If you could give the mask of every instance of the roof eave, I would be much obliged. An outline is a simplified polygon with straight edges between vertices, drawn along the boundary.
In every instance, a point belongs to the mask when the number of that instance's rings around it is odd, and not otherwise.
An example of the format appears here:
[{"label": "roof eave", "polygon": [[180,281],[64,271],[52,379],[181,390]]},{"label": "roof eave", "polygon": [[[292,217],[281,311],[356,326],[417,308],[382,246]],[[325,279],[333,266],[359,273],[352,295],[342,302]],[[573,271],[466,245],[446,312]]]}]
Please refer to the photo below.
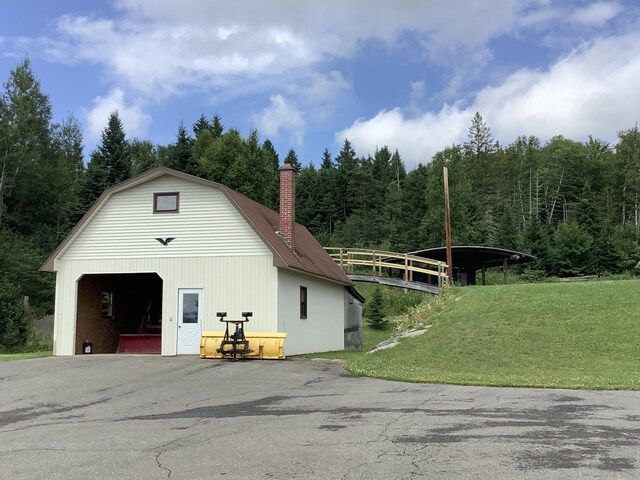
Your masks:
[{"label": "roof eave", "polygon": [[341,285],[347,287],[351,287],[355,284],[347,277],[348,281],[343,281],[336,278],[321,275],[313,273],[287,265],[277,267],[279,268],[300,274],[302,274]]}]

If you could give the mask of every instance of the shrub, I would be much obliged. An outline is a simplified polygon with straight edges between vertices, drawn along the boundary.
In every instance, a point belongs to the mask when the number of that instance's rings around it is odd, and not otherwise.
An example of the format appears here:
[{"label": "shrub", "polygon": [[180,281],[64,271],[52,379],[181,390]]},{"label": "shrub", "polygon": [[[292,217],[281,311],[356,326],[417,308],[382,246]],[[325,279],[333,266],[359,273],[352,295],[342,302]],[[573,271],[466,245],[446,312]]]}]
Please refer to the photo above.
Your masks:
[{"label": "shrub", "polygon": [[0,278],[0,348],[11,348],[22,345],[26,342],[28,334],[28,328],[26,320],[23,315],[21,301],[20,289],[15,285]]}]

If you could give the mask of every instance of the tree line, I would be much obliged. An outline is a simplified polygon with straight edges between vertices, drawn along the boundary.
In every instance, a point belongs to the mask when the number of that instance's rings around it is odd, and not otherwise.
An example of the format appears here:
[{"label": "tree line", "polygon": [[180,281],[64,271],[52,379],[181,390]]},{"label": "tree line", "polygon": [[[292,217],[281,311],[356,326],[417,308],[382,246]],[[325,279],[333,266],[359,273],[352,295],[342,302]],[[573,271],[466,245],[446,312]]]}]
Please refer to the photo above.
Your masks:
[{"label": "tree line", "polygon": [[532,254],[539,260],[527,267],[527,274],[533,277],[582,275],[631,272],[640,260],[640,131],[637,126],[619,132],[617,144],[611,145],[590,137],[585,143],[557,136],[543,144],[538,138],[521,136],[508,146],[502,146],[492,138],[490,129],[477,112],[470,125],[466,143],[448,147],[436,153],[427,165],[420,164],[407,173],[398,151],[383,147],[370,156],[358,157],[347,139],[333,161],[326,149],[319,170],[312,165],[302,169],[299,178],[298,219],[324,243],[332,245],[383,249],[404,252],[445,245],[443,167],[448,167],[453,245],[493,246]]},{"label": "tree line", "polygon": [[[489,245],[531,253],[539,260],[526,271],[531,276],[618,273],[631,270],[640,259],[639,239],[640,225],[640,132],[636,126],[620,132],[615,146],[592,138],[583,143],[557,136],[543,144],[535,137],[519,137],[509,146],[499,146],[479,113],[473,118],[466,143],[446,148],[408,172],[398,150],[384,146],[371,155],[359,156],[347,139],[335,157],[326,148],[315,162],[302,166],[294,149],[289,150],[282,162],[271,141],[261,139],[256,129],[244,137],[236,128],[224,129],[220,115],[202,116],[190,127],[179,123],[174,141],[165,146],[127,136],[117,111],[110,115],[99,142],[85,163],[82,129],[73,115],[56,124],[52,120],[52,106],[27,58],[11,71],[0,96],[0,349],[24,345],[29,335],[28,318],[53,312],[54,276],[38,272],[39,267],[105,189],[153,167],[162,165],[226,185],[271,208],[278,209],[278,167],[286,161],[298,168],[296,217],[325,245],[378,248],[403,252],[444,245],[442,166],[449,168],[453,245]],[[24,296],[29,296],[31,312],[25,312]]]}]

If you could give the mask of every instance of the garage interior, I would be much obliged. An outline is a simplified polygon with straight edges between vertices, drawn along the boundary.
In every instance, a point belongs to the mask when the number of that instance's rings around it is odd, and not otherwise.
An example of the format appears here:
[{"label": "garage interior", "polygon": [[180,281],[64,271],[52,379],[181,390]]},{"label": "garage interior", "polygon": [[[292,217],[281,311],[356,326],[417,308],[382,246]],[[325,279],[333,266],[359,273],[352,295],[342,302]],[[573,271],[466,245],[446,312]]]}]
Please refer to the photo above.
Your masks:
[{"label": "garage interior", "polygon": [[83,343],[87,341],[92,344],[91,353],[161,353],[162,278],[155,273],[134,273],[132,274],[86,274],[78,282],[78,291],[75,348],[75,354],[83,354]]}]

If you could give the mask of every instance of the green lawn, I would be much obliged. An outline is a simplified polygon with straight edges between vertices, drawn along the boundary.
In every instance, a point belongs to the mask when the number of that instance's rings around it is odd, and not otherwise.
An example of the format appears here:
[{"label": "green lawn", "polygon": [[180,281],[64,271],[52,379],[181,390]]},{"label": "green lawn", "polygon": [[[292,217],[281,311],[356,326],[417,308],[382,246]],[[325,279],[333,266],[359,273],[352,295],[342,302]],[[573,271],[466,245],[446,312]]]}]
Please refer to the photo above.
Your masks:
[{"label": "green lawn", "polygon": [[45,351],[39,351],[26,353],[22,353],[0,354],[0,362],[4,362],[14,360],[21,360],[33,358],[37,358],[50,356],[53,354],[49,349]]},{"label": "green lawn", "polygon": [[640,279],[570,283],[526,284],[503,286],[469,287],[457,290],[447,302],[443,310],[432,315],[432,327],[422,336],[403,340],[398,347],[366,355],[362,353],[334,354],[346,360],[346,369],[356,374],[403,381],[502,386],[522,386],[588,389],[627,389],[640,390]]}]

